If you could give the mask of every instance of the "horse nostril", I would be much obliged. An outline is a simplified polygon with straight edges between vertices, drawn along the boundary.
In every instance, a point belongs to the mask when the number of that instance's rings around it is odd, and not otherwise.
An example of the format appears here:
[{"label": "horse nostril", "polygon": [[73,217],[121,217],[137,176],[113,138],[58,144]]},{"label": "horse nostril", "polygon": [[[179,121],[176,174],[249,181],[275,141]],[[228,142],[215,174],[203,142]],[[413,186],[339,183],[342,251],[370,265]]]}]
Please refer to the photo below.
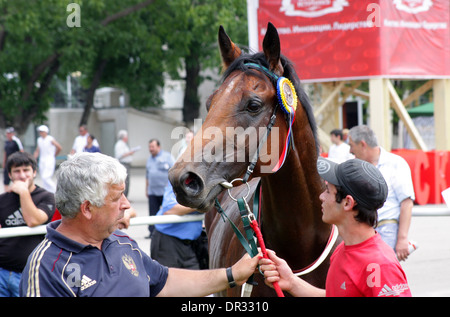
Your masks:
[{"label": "horse nostril", "polygon": [[184,175],[183,176],[181,180],[182,184],[185,189],[189,194],[196,195],[202,191],[204,187],[203,181],[202,180],[199,176],[194,173],[190,172],[189,172]]}]

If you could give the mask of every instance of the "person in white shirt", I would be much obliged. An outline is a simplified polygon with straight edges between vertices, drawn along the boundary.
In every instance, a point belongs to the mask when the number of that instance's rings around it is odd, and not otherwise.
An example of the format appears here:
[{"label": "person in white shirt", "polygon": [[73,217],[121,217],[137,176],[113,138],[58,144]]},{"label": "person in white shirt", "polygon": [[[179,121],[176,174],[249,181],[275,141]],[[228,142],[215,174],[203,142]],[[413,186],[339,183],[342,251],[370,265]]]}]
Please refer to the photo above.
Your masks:
[{"label": "person in white shirt", "polygon": [[413,203],[415,196],[410,167],[406,161],[401,157],[387,151],[378,145],[377,138],[373,131],[368,126],[362,125],[350,128],[349,137],[350,151],[358,158],[369,162],[376,166],[380,171],[384,177],[388,185],[388,196],[382,208],[378,209],[378,223],[377,230],[380,234],[383,240],[394,249],[399,260],[406,260],[409,254],[408,247],[408,233],[411,221]]},{"label": "person in white shirt", "polygon": [[[89,136],[88,130],[86,125],[81,125],[79,128],[79,134],[75,139],[71,150],[70,155],[74,155],[74,154],[83,152],[87,144],[87,140],[88,134]],[[99,147],[98,141],[94,138],[93,145]]]},{"label": "person in white shirt", "polygon": [[9,156],[17,151],[24,152],[23,146],[20,140],[20,139],[15,136],[15,131],[13,127],[9,127],[5,130],[6,134],[6,137],[4,146],[3,169],[4,171],[3,176],[4,184],[4,188],[5,192],[11,191],[9,186],[10,182],[10,179],[8,171],[6,167],[6,163]]},{"label": "person in white shirt", "polygon": [[42,125],[37,128],[40,136],[37,140],[37,146],[34,155],[35,159],[39,158],[39,162],[38,166],[40,175],[43,183],[43,188],[55,194],[56,189],[56,185],[52,178],[55,170],[56,157],[63,147],[59,144],[53,136],[49,135],[49,129],[46,125]]},{"label": "person in white shirt", "polygon": [[125,130],[119,130],[117,137],[118,141],[116,143],[114,148],[115,158],[119,160],[120,163],[126,167],[127,171],[127,176],[125,184],[125,189],[124,194],[126,198],[128,195],[130,184],[130,172],[132,160],[132,156],[136,150],[130,150],[128,143],[128,132]]},{"label": "person in white shirt", "polygon": [[194,136],[194,134],[191,130],[187,130],[185,137],[182,141],[181,145],[178,151],[177,158],[178,159],[184,152],[187,148]]},{"label": "person in white shirt", "polygon": [[328,159],[329,159],[337,163],[341,163],[345,161],[354,157],[350,152],[350,147],[347,143],[343,141],[343,134],[341,129],[335,129],[330,132],[330,137],[332,144],[330,147],[328,154]]}]

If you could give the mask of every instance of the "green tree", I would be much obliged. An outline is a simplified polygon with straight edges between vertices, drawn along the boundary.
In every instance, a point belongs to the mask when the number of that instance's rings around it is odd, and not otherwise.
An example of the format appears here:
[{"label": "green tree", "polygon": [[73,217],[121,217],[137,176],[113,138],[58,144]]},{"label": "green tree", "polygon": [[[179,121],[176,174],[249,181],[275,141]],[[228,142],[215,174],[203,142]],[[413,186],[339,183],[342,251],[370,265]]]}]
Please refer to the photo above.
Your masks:
[{"label": "green tree", "polygon": [[96,8],[91,8],[83,4],[83,15],[86,11],[87,18],[92,22],[86,27],[78,28],[73,31],[80,33],[76,36],[80,39],[89,38],[90,34],[95,34],[89,42],[94,46],[87,51],[92,53],[92,57],[86,60],[83,55],[79,55],[81,59],[77,65],[84,65],[77,69],[85,75],[84,83],[87,88],[86,104],[80,124],[86,124],[93,106],[95,90],[101,86],[110,86],[124,88],[129,94],[132,105],[137,108],[161,105],[160,88],[164,85],[162,63],[163,54],[161,42],[155,33],[150,10],[154,1],[150,0],[142,2],[130,1],[101,1],[101,18],[96,13]]},{"label": "green tree", "polygon": [[[145,46],[143,28],[147,23],[141,19],[134,20],[131,16],[152,4],[154,0],[141,1],[127,0],[78,1],[80,10],[81,23],[80,27],[70,27],[67,21],[72,12],[67,10],[72,1],[50,0],[35,1],[21,0],[10,1],[0,0],[0,127],[13,126],[21,133],[25,131],[30,122],[41,122],[45,119],[44,114],[50,108],[52,80],[57,76],[65,78],[66,74],[76,71],[82,72],[88,94],[85,112],[81,123],[87,122],[93,101],[94,91],[102,82],[103,74],[109,67],[114,68],[118,65],[129,70],[143,69],[144,76],[151,70],[147,65],[128,68],[126,64],[121,64],[120,60],[126,60],[128,64],[133,63],[132,54],[138,49],[129,42],[131,38],[133,43],[142,42],[141,46]],[[144,81],[145,85],[141,85],[142,92],[149,94],[162,84],[162,77],[148,85],[149,81]],[[146,46],[161,50],[159,44]],[[119,81],[128,79],[121,77]],[[127,24],[120,24],[124,20]]]},{"label": "green tree", "polygon": [[[192,124],[193,120],[198,117],[200,104],[198,89],[200,84],[206,79],[201,76],[201,71],[210,68],[219,71],[221,66],[219,51],[217,44],[217,37],[219,26],[223,25],[236,42],[246,47],[248,41],[246,1],[242,0],[174,0],[155,2],[154,8],[159,14],[155,15],[156,24],[161,27],[159,31],[166,47],[165,56],[165,65],[167,71],[173,79],[183,79],[185,83],[185,94],[183,104],[183,120],[188,124]],[[184,78],[179,74],[185,74]]]},{"label": "green tree", "polygon": [[55,11],[65,12],[65,8],[60,1],[51,1],[50,7],[39,1],[32,2],[23,0],[11,1],[1,0],[0,6],[0,127],[11,125],[16,127],[22,133],[31,121],[42,119],[44,112],[48,109],[49,101],[48,89],[52,79],[61,67],[60,57],[63,51],[56,49],[64,39],[61,36],[61,29],[56,26],[59,21]]},{"label": "green tree", "polygon": [[[77,71],[83,73],[81,85],[87,90],[85,110],[80,123],[87,123],[92,108],[95,89],[104,86],[113,86],[123,88],[129,93],[131,105],[138,108],[161,105],[161,88],[164,84],[163,72],[167,72],[175,79],[180,79],[180,70],[185,69],[186,91],[184,105],[184,121],[189,122],[198,116],[199,107],[198,88],[203,79],[199,70],[219,66],[220,61],[216,44],[219,24],[223,24],[238,42],[247,43],[246,4],[244,0],[197,0],[193,1],[183,0],[93,0],[89,1],[49,0],[32,1],[28,0],[0,0],[0,127],[14,126],[20,133],[25,131],[30,122],[43,122],[53,96],[52,83],[55,78],[65,79],[67,74]],[[79,4],[79,21],[74,16],[67,6],[74,2]]]}]

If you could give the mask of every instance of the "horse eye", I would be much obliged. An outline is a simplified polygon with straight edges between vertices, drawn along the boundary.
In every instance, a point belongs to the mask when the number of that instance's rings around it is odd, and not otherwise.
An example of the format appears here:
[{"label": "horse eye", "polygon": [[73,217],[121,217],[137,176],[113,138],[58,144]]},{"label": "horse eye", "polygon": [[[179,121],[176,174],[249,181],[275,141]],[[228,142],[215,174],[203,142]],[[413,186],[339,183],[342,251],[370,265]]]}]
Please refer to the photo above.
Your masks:
[{"label": "horse eye", "polygon": [[251,113],[255,113],[258,112],[261,108],[261,103],[253,101],[251,101],[247,104],[246,109],[247,111]]}]

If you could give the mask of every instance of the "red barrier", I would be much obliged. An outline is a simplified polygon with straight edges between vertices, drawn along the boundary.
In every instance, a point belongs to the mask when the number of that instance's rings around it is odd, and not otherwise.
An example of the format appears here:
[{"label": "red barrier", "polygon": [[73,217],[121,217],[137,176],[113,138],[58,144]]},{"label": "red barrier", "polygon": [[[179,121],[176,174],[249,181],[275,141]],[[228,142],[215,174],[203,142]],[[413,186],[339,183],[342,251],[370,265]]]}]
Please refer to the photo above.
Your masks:
[{"label": "red barrier", "polygon": [[449,179],[450,175],[446,175],[446,168],[448,164],[448,152],[444,151],[435,151],[431,152],[426,152],[430,159],[430,163],[433,162],[432,165],[434,165],[434,181],[430,195],[431,200],[437,203],[444,203],[443,196],[442,198],[441,192],[450,186],[450,183],[447,183],[447,179]]},{"label": "red barrier", "polygon": [[450,172],[449,151],[431,151],[427,152],[416,150],[396,149],[391,152],[404,158],[411,168],[412,178],[415,191],[416,199],[415,201],[420,205],[429,204],[439,204],[444,203],[441,193],[444,189],[450,187]]}]

